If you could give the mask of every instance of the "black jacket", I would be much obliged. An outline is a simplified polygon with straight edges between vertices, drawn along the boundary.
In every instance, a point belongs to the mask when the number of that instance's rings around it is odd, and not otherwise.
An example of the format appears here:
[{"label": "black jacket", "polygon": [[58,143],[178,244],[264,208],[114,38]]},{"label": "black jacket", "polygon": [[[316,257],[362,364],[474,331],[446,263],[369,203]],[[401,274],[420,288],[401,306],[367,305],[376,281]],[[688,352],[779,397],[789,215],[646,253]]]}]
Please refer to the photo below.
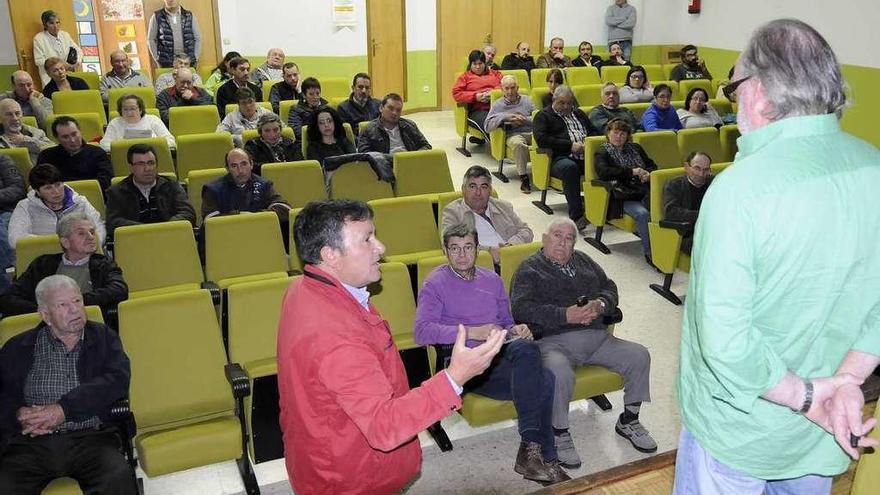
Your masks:
[{"label": "black jacket", "polygon": [[[602,59],[595,55],[590,56],[590,62],[591,66],[599,68],[602,64]],[[587,65],[580,56],[579,56],[572,59],[572,66],[577,67],[586,67]]]},{"label": "black jacket", "polygon": [[299,100],[298,104],[290,109],[288,117],[288,124],[294,131],[296,141],[301,143],[303,138],[301,134],[302,125],[307,125],[313,112],[323,106],[328,105],[328,101],[322,98],[320,98],[318,106],[314,107],[309,106],[304,98]]},{"label": "black jacket", "polygon": [[[364,153],[372,151],[386,154],[390,152],[390,140],[387,132],[378,118],[369,123],[361,134],[357,137],[357,152]],[[399,118],[399,127],[402,140],[407,151],[413,151],[425,149],[431,149],[431,146],[413,121],[403,118]]]},{"label": "black jacket", "polygon": [[[64,412],[66,421],[83,421],[95,415],[105,422],[109,419],[111,406],[117,400],[127,395],[130,382],[130,362],[122,347],[119,337],[104,324],[89,321],[85,325],[81,351],[76,365],[80,385],[67,393],[58,402]],[[21,426],[16,417],[17,410],[24,406],[24,386],[33,363],[37,333],[46,325],[42,322],[37,327],[10,339],[0,350],[0,453],[11,437],[21,435]]]},{"label": "black jacket", "polygon": [[[43,279],[56,273],[62,258],[62,253],[42,255],[34,259],[22,275],[13,282],[0,296],[0,312],[4,317],[8,316],[31,313],[37,311],[35,292],[36,285]],[[121,269],[111,260],[103,255],[95,253],[91,255],[88,264],[93,291],[82,294],[85,306],[94,305],[100,306],[107,320],[107,310],[128,298],[128,287],[123,278]]]},{"label": "black jacket", "polygon": [[61,145],[43,149],[38,156],[37,163],[49,163],[58,168],[61,173],[63,181],[97,179],[100,184],[102,190],[109,189],[113,175],[112,165],[108,153],[99,147],[83,142],[83,146],[76,154],[71,156]]},{"label": "black jacket", "polygon": [[[552,159],[571,154],[572,141],[569,136],[564,120],[553,110],[552,106],[548,106],[537,113],[533,122],[533,135],[538,147],[550,149]],[[585,113],[578,108],[573,108],[573,114],[585,128],[588,135],[595,135],[599,134],[591,124]]]},{"label": "black jacket", "polygon": [[522,69],[530,73],[531,70],[535,68],[535,63],[534,58],[530,56],[525,58],[519,57],[517,53],[511,53],[506,55],[502,61],[501,68],[503,70],[513,70]]},{"label": "black jacket", "polygon": [[[67,79],[72,90],[86,90],[91,89],[86,82],[82,79],[68,74]],[[52,94],[59,91],[56,83],[54,80],[50,80],[50,82],[45,85],[42,91],[43,95],[51,100]]]},{"label": "black jacket", "polygon": [[150,213],[141,215],[147,203],[130,175],[107,190],[106,221],[108,236],[112,236],[115,229],[123,226],[170,221],[185,220],[195,225],[195,213],[182,187],[175,181],[159,175],[156,184],[151,191]]},{"label": "black jacket", "polygon": [[26,191],[24,180],[15,164],[11,158],[5,155],[0,155],[0,212],[9,212],[13,211],[18,202],[25,198]]},{"label": "black jacket", "polygon": [[275,191],[273,182],[253,173],[250,180],[242,189],[236,186],[230,174],[226,175],[204,185],[202,191],[202,216],[205,220],[209,215],[215,212],[222,214],[236,213],[244,211],[249,212],[256,212],[266,210],[270,208],[274,209],[281,219],[289,210],[289,204]]},{"label": "black jacket", "polygon": [[303,100],[303,95],[295,87],[290,86],[286,81],[281,81],[276,83],[271,87],[268,99],[270,102],[274,113],[280,115],[280,101],[289,100]]},{"label": "black jacket", "polygon": [[[236,84],[234,80],[230,79],[221,85],[216,91],[215,99],[221,121],[225,117],[226,113],[225,106],[232,103],[238,104],[236,94],[239,88]],[[261,87],[247,80],[246,86],[253,91],[255,96],[255,101],[261,101],[263,100]]]},{"label": "black jacket", "polygon": [[287,137],[282,136],[282,140],[283,160],[277,160],[267,144],[262,141],[259,137],[249,140],[244,147],[245,151],[250,155],[253,165],[253,174],[261,175],[261,166],[265,163],[273,163],[281,161],[287,162],[303,160],[302,149],[299,142],[296,142]]},{"label": "black jacket", "polygon": [[360,122],[373,120],[379,117],[379,109],[381,105],[381,101],[375,98],[369,98],[364,106],[359,105],[354,99],[351,94],[348,99],[338,105],[338,112],[343,122],[349,123],[355,136],[359,134],[359,126]]}]

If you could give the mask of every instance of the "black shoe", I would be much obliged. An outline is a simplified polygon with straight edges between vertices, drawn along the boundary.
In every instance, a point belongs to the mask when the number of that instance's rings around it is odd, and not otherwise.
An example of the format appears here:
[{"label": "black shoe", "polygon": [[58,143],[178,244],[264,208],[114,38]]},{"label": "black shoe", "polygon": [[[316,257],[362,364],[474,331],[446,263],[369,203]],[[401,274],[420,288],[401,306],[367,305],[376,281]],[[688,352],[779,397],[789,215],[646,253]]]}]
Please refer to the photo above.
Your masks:
[{"label": "black shoe", "polygon": [[521,175],[520,177],[521,183],[520,187],[520,191],[525,194],[531,194],[531,188],[530,179],[528,175]]},{"label": "black shoe", "polygon": [[467,139],[470,143],[480,145],[484,145],[486,141],[485,140],[476,136],[471,136]]}]

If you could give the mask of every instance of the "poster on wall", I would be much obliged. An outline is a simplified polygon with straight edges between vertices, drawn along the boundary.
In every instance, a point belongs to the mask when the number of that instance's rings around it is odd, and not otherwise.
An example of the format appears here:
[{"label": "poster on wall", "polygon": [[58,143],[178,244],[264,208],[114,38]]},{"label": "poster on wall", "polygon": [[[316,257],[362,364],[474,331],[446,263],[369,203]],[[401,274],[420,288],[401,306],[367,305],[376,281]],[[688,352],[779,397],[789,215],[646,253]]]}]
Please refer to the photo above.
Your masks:
[{"label": "poster on wall", "polygon": [[335,27],[352,27],[357,25],[357,22],[355,14],[354,0],[333,0],[332,4],[333,12],[333,22]]},{"label": "poster on wall", "polygon": [[91,0],[74,0],[73,3],[76,25],[79,36],[79,43],[84,52],[83,71],[101,73],[102,71],[99,55],[99,51],[95,26],[95,17]]},{"label": "poster on wall", "polygon": [[136,30],[134,24],[120,24],[116,26],[116,33],[118,38],[136,38]]},{"label": "poster on wall", "polygon": [[117,21],[140,20],[144,19],[143,3],[139,0],[100,0],[101,4],[101,9],[104,21]]}]

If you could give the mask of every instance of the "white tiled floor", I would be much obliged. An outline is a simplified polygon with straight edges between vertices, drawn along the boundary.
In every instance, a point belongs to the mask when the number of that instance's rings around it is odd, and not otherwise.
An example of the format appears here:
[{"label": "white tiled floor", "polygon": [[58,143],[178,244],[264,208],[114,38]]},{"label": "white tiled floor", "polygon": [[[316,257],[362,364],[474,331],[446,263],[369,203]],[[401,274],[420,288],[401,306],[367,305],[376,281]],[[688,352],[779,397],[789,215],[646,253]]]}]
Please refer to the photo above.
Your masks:
[{"label": "white tiled floor", "polygon": [[[638,239],[628,233],[609,228],[603,238],[613,254],[603,255],[580,239],[575,247],[592,256],[618,285],[624,321],[617,326],[616,335],[646,345],[652,356],[651,380],[653,401],[642,408],[642,421],[657,440],[660,452],[676,449],[680,424],[674,397],[674,382],[678,366],[681,307],[672,305],[649,289],[648,284],[662,281],[660,275],[644,263]],[[441,454],[427,435],[421,436],[425,454],[422,476],[409,493],[415,494],[458,493],[525,493],[538,489],[539,485],[522,480],[512,469],[518,438],[513,421],[478,429],[470,428],[461,417],[454,415],[442,422],[454,443],[459,440],[454,451]],[[576,445],[584,461],[582,468],[569,472],[574,478],[645,457],[613,432],[613,426],[622,406],[620,392],[608,396],[615,408],[606,413],[585,402],[575,402],[572,428]],[[234,494],[243,490],[235,464],[227,462],[206,467],[145,480],[147,494]],[[494,171],[498,164],[484,151],[466,158],[454,150],[461,140],[455,135],[451,111],[421,113],[407,116],[418,124],[433,146],[447,151],[453,180],[456,184],[470,165],[481,164]],[[499,196],[512,202],[521,218],[531,226],[537,238],[552,218],[529,203],[540,198],[537,192],[527,195],[520,193],[518,178],[507,184],[494,181]],[[283,459],[255,466],[261,487],[287,479]],[[550,191],[548,201],[558,216],[566,213],[564,196]],[[681,296],[686,290],[687,274],[676,273],[672,289]],[[476,442],[467,439],[492,431],[491,438],[501,438],[496,443]],[[506,168],[507,176],[516,176],[511,163]]]}]

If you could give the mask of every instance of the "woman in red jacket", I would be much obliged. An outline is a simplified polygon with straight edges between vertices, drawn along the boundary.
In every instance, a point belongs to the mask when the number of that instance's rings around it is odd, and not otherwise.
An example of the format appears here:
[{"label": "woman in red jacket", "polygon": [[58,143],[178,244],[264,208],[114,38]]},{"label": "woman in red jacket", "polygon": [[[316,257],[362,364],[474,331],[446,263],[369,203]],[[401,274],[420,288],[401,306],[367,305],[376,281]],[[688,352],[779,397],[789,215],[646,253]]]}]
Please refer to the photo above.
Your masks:
[{"label": "woman in red jacket", "polygon": [[[452,86],[452,96],[456,102],[468,104],[468,121],[482,131],[484,136],[488,136],[484,126],[490,107],[490,97],[493,89],[501,89],[501,71],[490,69],[486,64],[484,53],[480,50],[472,50],[468,58],[469,62],[469,70],[463,73]],[[470,137],[471,141],[480,144],[485,141],[475,137]]]}]

